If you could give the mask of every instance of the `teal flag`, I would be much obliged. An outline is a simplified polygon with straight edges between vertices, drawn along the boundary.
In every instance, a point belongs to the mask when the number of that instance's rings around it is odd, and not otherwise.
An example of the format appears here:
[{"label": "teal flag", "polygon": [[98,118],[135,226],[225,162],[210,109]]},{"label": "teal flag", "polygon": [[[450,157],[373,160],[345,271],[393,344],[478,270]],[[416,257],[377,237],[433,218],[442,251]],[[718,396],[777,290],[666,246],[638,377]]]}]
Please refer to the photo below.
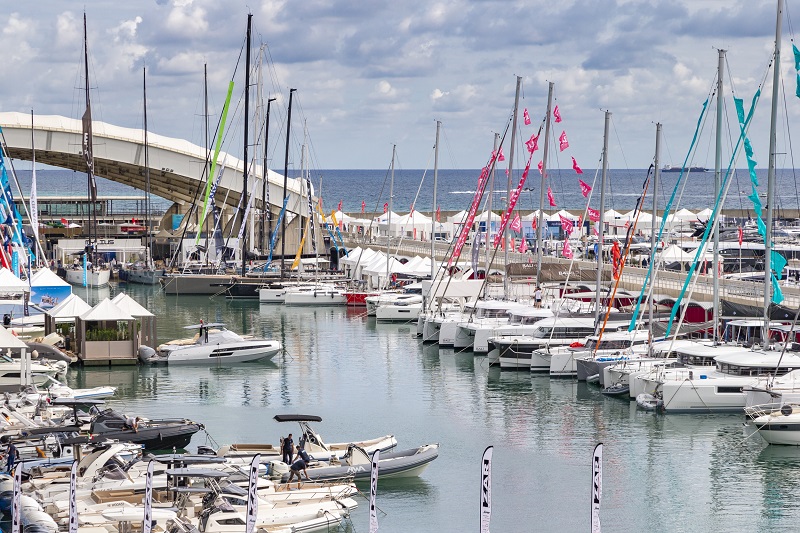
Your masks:
[{"label": "teal flag", "polygon": [[795,44],[792,44],[793,51],[795,60],[795,69],[800,72],[800,49],[799,51]]}]

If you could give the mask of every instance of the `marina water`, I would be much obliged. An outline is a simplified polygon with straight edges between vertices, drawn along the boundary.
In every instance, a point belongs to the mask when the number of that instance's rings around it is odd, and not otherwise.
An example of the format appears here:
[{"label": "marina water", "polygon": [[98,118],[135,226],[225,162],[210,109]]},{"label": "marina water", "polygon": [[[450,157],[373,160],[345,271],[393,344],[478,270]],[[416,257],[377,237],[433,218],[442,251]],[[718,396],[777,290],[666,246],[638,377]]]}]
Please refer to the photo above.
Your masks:
[{"label": "marina water", "polygon": [[[276,413],[315,414],[324,418],[316,427],[326,441],[356,440],[394,433],[402,450],[433,442],[441,443],[440,457],[418,478],[378,481],[380,533],[477,531],[479,514],[480,459],[486,445],[494,445],[492,480],[492,530],[508,532],[589,531],[591,456],[595,443],[605,442],[601,520],[604,532],[662,532],[797,531],[800,518],[800,448],[764,445],[758,435],[747,437],[743,428],[744,416],[709,414],[663,416],[636,410],[635,403],[602,396],[596,386],[486,367],[486,358],[421,344],[412,336],[415,326],[377,323],[360,311],[341,307],[291,308],[202,296],[166,296],[153,287],[118,284],[106,289],[74,290],[91,303],[124,290],[157,315],[160,342],[186,336],[183,326],[204,320],[224,322],[234,331],[276,338],[287,348],[271,362],[221,367],[128,367],[69,369],[69,385],[87,387],[108,384],[120,387],[110,405],[124,412],[153,417],[187,417],[205,424],[207,434],[197,433],[190,446],[245,442],[275,444],[290,431],[297,436],[297,424],[280,424],[271,419]],[[368,532],[368,503],[364,499],[352,516],[351,531]]]}]

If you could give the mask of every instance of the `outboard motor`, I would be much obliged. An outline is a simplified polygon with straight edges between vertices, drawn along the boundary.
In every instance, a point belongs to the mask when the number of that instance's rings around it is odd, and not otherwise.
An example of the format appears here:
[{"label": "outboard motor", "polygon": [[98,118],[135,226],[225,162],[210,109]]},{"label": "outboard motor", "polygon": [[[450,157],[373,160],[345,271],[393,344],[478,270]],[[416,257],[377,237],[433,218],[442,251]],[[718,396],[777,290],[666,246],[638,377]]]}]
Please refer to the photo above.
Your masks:
[{"label": "outboard motor", "polygon": [[144,363],[146,363],[156,356],[156,351],[152,348],[148,346],[143,345],[138,348],[138,356],[140,360]]}]

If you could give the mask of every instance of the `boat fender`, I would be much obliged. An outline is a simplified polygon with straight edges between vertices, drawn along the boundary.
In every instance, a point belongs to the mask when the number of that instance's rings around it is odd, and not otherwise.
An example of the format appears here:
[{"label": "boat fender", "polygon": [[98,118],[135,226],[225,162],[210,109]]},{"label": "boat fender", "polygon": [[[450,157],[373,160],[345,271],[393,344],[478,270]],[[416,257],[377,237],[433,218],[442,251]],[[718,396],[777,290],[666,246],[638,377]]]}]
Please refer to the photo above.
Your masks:
[{"label": "boat fender", "polygon": [[780,409],[781,414],[785,416],[789,416],[793,413],[793,409],[791,405],[785,404]]}]

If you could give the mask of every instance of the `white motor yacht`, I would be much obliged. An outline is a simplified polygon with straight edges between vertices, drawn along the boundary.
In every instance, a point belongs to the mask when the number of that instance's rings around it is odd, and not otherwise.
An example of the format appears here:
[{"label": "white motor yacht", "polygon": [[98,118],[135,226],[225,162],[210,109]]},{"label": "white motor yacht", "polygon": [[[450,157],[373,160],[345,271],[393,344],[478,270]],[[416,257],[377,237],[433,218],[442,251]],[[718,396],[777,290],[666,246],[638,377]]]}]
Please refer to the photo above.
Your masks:
[{"label": "white motor yacht", "polygon": [[422,309],[422,297],[419,295],[407,295],[405,299],[400,299],[388,304],[382,304],[376,308],[375,315],[377,321],[394,322],[400,321],[405,322],[412,322],[416,321]]},{"label": "white motor yacht", "polygon": [[462,351],[472,348],[475,353],[487,353],[489,335],[483,334],[481,344],[475,348],[475,339],[477,331],[484,329],[488,332],[494,328],[508,323],[510,312],[519,309],[529,309],[531,305],[514,301],[502,300],[482,300],[477,303],[473,311],[465,321],[457,323],[453,345],[455,349]]},{"label": "white motor yacht", "polygon": [[176,364],[224,364],[248,362],[271,358],[283,349],[279,341],[257,338],[250,336],[241,336],[225,328],[225,324],[219,323],[200,324],[184,327],[188,330],[200,330],[191,338],[176,340],[160,345],[154,353],[141,353],[140,358],[143,362],[152,363],[165,362],[171,365]]},{"label": "white motor yacht", "polygon": [[332,285],[326,284],[317,284],[313,285],[292,287],[287,289],[284,295],[284,305],[293,306],[299,306],[303,305],[314,306],[343,305],[347,304],[346,292]]},{"label": "white motor yacht", "polygon": [[760,410],[753,408],[748,409],[747,414],[754,418],[752,422],[762,439],[769,444],[800,446],[800,404],[794,403],[785,403],[778,409],[772,410],[768,409]]},{"label": "white motor yacht", "polygon": [[73,285],[93,287],[103,287],[108,286],[111,272],[108,268],[95,268],[87,269],[84,276],[84,269],[80,268],[76,269],[66,269],[66,281]]}]

